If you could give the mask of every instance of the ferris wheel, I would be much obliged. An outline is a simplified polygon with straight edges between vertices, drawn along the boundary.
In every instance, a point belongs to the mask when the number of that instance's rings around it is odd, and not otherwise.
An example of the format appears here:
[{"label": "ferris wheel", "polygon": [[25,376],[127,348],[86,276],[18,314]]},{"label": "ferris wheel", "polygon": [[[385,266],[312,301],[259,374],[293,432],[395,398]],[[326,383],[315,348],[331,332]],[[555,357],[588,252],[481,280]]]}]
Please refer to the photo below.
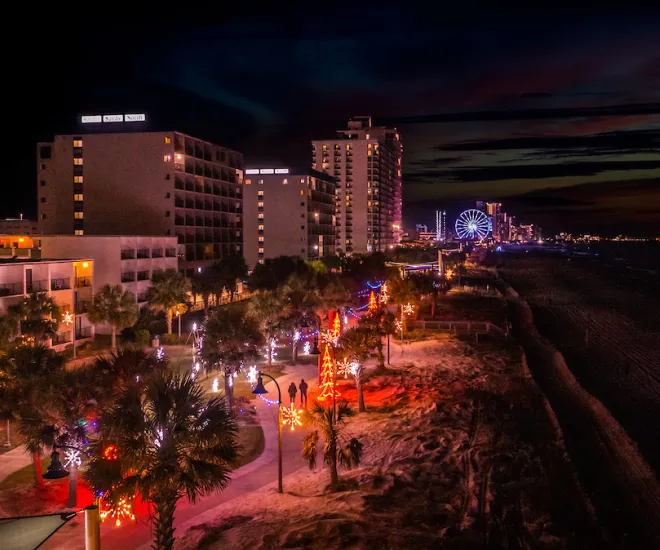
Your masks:
[{"label": "ferris wheel", "polygon": [[470,209],[461,213],[457,219],[455,225],[456,234],[459,239],[475,239],[482,240],[488,236],[492,229],[490,219],[485,213],[480,210],[474,209]]}]

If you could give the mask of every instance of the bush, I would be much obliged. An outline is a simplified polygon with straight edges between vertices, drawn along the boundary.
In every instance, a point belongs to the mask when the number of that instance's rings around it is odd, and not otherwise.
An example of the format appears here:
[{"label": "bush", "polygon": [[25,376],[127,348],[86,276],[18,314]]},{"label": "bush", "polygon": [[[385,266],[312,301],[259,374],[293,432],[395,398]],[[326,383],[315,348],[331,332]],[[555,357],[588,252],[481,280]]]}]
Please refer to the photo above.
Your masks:
[{"label": "bush", "polygon": [[151,337],[149,330],[143,329],[138,330],[134,331],[135,342],[140,345],[144,345],[146,346],[150,345]]},{"label": "bush", "polygon": [[179,344],[179,340],[178,335],[174,334],[163,334],[160,338],[160,344],[163,345],[175,345]]}]

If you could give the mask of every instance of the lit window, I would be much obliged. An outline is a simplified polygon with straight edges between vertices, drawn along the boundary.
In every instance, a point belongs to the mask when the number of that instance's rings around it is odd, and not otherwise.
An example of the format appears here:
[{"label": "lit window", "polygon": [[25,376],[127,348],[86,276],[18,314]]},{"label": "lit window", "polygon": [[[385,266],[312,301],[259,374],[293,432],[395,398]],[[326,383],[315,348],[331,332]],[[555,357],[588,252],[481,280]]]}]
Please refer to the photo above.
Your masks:
[{"label": "lit window", "polygon": [[171,144],[171,138],[166,136],[165,138],[164,136],[164,143],[167,144]]},{"label": "lit window", "polygon": [[300,195],[304,195],[305,193],[305,192],[302,188],[300,191]]},{"label": "lit window", "polygon": [[258,226],[258,230],[261,231],[265,230],[264,229],[264,225],[263,224],[259,224]]},{"label": "lit window", "polygon": [[250,179],[246,179],[244,182],[245,185],[250,185],[252,183]]},{"label": "lit window", "polygon": [[74,212],[74,218],[77,219],[83,219],[83,212]]},{"label": "lit window", "polygon": [[264,180],[263,179],[259,179],[258,182],[258,184],[263,184],[264,182]]},{"label": "lit window", "polygon": [[263,243],[264,241],[264,236],[259,236],[258,238],[258,242]]},{"label": "lit window", "polygon": [[74,176],[74,183],[83,183],[83,176]]},{"label": "lit window", "polygon": [[258,203],[258,207],[263,208],[264,204],[263,201],[259,201]]},{"label": "lit window", "polygon": [[83,163],[83,159],[81,158],[74,158],[74,165],[82,165]]},{"label": "lit window", "polygon": [[74,201],[83,201],[83,194],[74,194]]},{"label": "lit window", "polygon": [[84,233],[84,231],[80,229],[78,229],[73,233],[77,236],[82,236]]},{"label": "lit window", "polygon": [[171,155],[164,155],[164,161],[166,162],[170,162],[172,159]]},{"label": "lit window", "polygon": [[284,178],[282,183],[284,184],[288,184],[288,179]]},{"label": "lit window", "polygon": [[258,192],[258,196],[259,198],[263,198],[264,194],[263,190],[259,190]]},{"label": "lit window", "polygon": [[258,249],[258,253],[261,254],[265,253],[264,252],[264,248],[262,247],[261,247]]},{"label": "lit window", "polygon": [[264,215],[263,213],[259,213],[258,215],[258,219],[264,220],[262,219],[264,219]]},{"label": "lit window", "polygon": [[79,139],[75,140],[74,139],[73,146],[78,148],[83,147],[83,141]]},{"label": "lit window", "polygon": [[303,184],[305,183],[305,178],[301,178],[300,183]]},{"label": "lit window", "polygon": [[372,144],[370,142],[368,145],[368,149],[371,149],[372,148]]},{"label": "lit window", "polygon": [[263,259],[259,259],[258,262],[260,264],[264,264],[264,259],[262,258]]}]

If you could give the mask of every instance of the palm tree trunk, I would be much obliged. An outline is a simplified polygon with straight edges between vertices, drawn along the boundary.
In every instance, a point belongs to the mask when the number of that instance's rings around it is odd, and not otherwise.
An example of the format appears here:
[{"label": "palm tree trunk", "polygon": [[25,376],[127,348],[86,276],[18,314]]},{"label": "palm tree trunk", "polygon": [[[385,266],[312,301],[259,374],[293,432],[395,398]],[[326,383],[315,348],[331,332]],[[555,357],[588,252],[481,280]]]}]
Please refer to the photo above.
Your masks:
[{"label": "palm tree trunk", "polygon": [[356,382],[358,398],[358,408],[359,412],[366,412],[366,409],[364,399],[363,391],[362,370],[362,366],[359,366],[356,375]]},{"label": "palm tree trunk", "polygon": [[334,445],[331,450],[330,470],[331,476],[331,488],[332,492],[337,492],[339,483],[338,475],[337,460],[337,449]]},{"label": "palm tree trunk", "polygon": [[292,345],[292,364],[295,365],[297,361],[297,354],[298,342],[294,342]]},{"label": "palm tree trunk", "polygon": [[154,541],[153,550],[172,550],[174,546],[174,529],[173,524],[177,498],[175,494],[163,498],[159,497],[154,499],[153,535]]},{"label": "palm tree trunk", "polygon": [[204,318],[207,319],[208,318],[209,310],[209,303],[210,297],[208,293],[204,293],[206,294],[202,294],[203,304],[204,314]]},{"label": "palm tree trunk", "polygon": [[[114,325],[112,326],[111,339],[111,348],[113,353],[117,353],[116,333],[116,329]],[[75,326],[74,329],[75,331]]]},{"label": "palm tree trunk", "polygon": [[41,489],[45,488],[41,463],[41,457],[39,452],[33,452],[33,460],[35,479],[35,486]]},{"label": "palm tree trunk", "polygon": [[434,296],[432,301],[431,308],[431,315],[432,319],[435,319],[436,311],[436,297]]},{"label": "palm tree trunk", "polygon": [[273,352],[272,341],[273,340],[270,336],[267,340],[268,350],[268,363],[269,369],[272,365],[272,356]]},{"label": "palm tree trunk", "polygon": [[168,309],[166,313],[166,317],[167,327],[168,334],[172,334],[172,315],[173,317],[172,309]]},{"label": "palm tree trunk", "polygon": [[73,463],[70,468],[69,483],[68,508],[75,508],[77,505],[77,466]]},{"label": "palm tree trunk", "polygon": [[228,409],[231,411],[233,410],[233,388],[229,385],[229,381],[232,375],[230,373],[229,375],[225,374],[224,379],[225,377],[225,401]]}]

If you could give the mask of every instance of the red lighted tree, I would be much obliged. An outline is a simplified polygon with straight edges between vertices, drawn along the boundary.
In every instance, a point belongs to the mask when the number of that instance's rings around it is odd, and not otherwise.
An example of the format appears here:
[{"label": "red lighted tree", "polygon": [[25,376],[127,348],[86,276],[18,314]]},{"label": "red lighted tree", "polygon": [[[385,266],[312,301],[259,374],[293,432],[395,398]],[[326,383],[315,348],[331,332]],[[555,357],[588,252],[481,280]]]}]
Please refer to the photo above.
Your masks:
[{"label": "red lighted tree", "polygon": [[370,296],[368,306],[368,311],[370,314],[375,312],[378,308],[378,303],[376,299],[375,293],[372,289]]},{"label": "red lighted tree", "polygon": [[320,394],[318,398],[319,402],[329,398],[333,399],[333,391],[335,399],[342,395],[336,390],[334,363],[330,355],[329,348],[326,344],[322,361],[321,372],[321,379],[319,384]]}]

